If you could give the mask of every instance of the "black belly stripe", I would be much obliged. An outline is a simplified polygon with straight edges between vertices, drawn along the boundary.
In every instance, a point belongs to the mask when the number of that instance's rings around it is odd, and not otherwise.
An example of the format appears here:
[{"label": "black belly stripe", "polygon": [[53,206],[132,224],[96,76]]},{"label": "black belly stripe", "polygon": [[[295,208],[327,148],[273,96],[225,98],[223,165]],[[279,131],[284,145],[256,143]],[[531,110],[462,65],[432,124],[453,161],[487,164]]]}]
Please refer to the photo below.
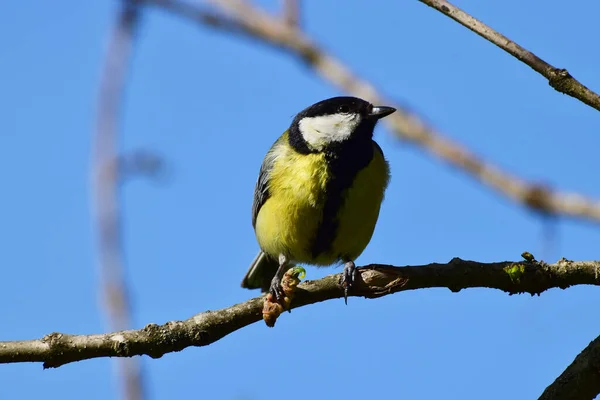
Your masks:
[{"label": "black belly stripe", "polygon": [[[338,213],[344,202],[347,189],[351,186],[357,173],[368,165],[373,157],[373,143],[370,137],[366,137],[361,140],[350,140],[329,149],[325,154],[328,164],[330,178],[326,184],[325,197],[322,220],[310,248],[313,258],[331,252],[331,247],[336,237],[339,224]],[[345,254],[335,254],[336,257],[344,258]]]}]

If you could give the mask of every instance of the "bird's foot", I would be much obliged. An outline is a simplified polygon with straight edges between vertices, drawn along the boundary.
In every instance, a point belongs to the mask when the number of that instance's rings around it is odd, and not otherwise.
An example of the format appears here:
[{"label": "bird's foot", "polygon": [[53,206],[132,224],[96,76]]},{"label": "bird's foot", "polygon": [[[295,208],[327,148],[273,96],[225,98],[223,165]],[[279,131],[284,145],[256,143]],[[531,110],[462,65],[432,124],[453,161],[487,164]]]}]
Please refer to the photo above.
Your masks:
[{"label": "bird's foot", "polygon": [[340,285],[344,290],[344,296],[345,304],[347,304],[348,291],[352,287],[356,280],[357,270],[354,261],[350,261],[345,263],[343,272],[340,279]]},{"label": "bird's foot", "polygon": [[276,274],[273,278],[270,285],[269,292],[274,298],[278,303],[283,304],[285,294],[284,293],[282,285],[282,277],[278,274]]},{"label": "bird's foot", "polygon": [[279,267],[275,275],[272,279],[271,284],[269,289],[269,293],[275,298],[277,302],[283,305],[284,301],[285,294],[282,285],[282,279],[285,273],[289,267],[289,259],[285,255],[281,254],[279,256]]}]

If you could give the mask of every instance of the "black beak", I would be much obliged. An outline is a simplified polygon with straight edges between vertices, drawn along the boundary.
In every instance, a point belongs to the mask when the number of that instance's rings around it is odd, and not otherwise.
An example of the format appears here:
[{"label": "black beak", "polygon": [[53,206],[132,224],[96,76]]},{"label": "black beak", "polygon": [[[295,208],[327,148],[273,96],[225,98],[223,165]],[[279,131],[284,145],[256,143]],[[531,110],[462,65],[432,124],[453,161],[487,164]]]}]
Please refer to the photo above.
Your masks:
[{"label": "black beak", "polygon": [[373,106],[372,110],[369,116],[377,120],[385,117],[391,114],[396,111],[396,109],[392,107],[382,106]]}]

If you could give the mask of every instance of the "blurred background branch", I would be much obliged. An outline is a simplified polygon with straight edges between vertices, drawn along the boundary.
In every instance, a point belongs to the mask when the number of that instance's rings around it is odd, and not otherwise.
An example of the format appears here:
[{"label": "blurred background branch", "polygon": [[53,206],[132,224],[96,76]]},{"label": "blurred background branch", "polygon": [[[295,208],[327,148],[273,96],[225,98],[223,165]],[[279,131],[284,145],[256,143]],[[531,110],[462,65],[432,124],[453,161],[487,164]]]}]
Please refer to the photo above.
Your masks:
[{"label": "blurred background branch", "polygon": [[[145,0],[148,4],[158,6],[179,16],[210,27],[250,37],[282,50],[299,59],[326,81],[352,95],[370,100],[371,102],[395,107],[398,111],[385,120],[396,137],[412,143],[502,195],[527,207],[545,216],[567,217],[600,223],[600,201],[591,199],[576,193],[560,192],[546,185],[527,181],[507,172],[478,156],[461,145],[452,141],[440,132],[429,126],[422,120],[404,107],[380,93],[371,83],[359,77],[340,61],[298,29],[287,24],[283,18],[273,16],[246,1],[232,0],[209,0],[213,7],[217,7],[220,12],[206,6],[199,5],[180,0]],[[514,153],[525,160],[529,154],[516,148]]]},{"label": "blurred background branch", "polygon": [[[140,18],[140,9],[137,1],[123,1],[119,9],[112,34],[109,40],[99,88],[97,119],[94,137],[92,168],[93,210],[97,231],[97,245],[101,301],[110,331],[119,331],[131,328],[132,312],[131,299],[124,266],[124,255],[121,228],[121,217],[119,201],[119,188],[127,172],[133,168],[128,161],[126,169],[118,150],[119,113],[123,95],[134,34]],[[117,366],[117,376],[121,381],[123,398],[130,400],[144,400],[144,383],[141,363],[139,359],[119,359],[114,361]]]},{"label": "blurred background branch", "polygon": [[299,25],[300,11],[300,7],[299,0],[283,0],[283,17],[287,24],[292,27],[296,27]]}]

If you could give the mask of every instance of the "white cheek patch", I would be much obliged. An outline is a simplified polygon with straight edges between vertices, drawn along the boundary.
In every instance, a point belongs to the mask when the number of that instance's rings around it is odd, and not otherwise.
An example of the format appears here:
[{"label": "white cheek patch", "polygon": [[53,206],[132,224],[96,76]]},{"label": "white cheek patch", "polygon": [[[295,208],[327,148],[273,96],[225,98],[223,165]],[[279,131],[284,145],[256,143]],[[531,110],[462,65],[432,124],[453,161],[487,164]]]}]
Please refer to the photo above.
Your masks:
[{"label": "white cheek patch", "polygon": [[336,114],[313,117],[307,117],[302,119],[299,123],[299,129],[304,139],[310,146],[316,150],[320,150],[328,144],[335,142],[341,142],[349,138],[360,122],[361,118],[359,114],[341,114]]}]

